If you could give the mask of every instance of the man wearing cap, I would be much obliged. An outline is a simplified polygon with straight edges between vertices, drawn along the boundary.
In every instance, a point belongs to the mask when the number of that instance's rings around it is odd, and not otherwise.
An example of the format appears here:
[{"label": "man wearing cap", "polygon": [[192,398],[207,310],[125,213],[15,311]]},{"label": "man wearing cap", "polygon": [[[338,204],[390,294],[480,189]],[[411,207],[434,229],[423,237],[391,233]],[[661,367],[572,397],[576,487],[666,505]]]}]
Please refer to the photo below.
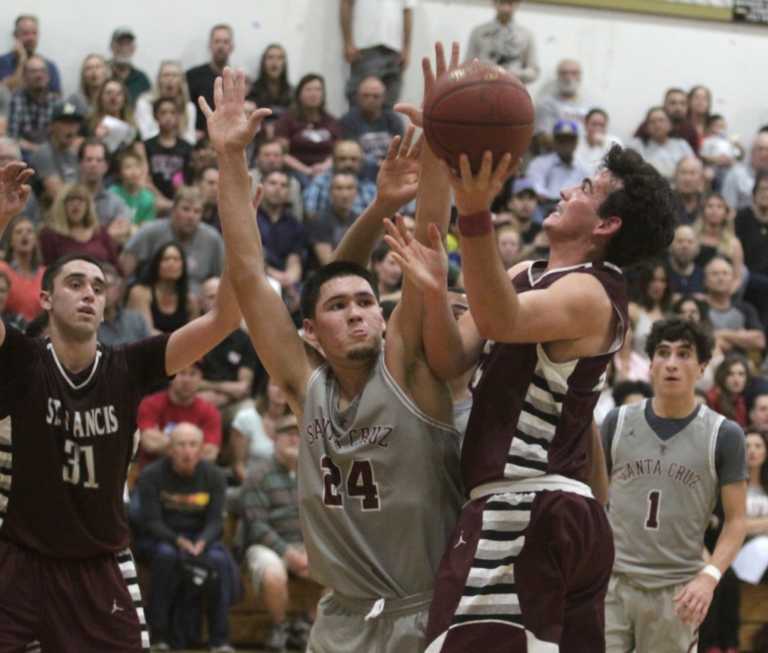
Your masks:
[{"label": "man wearing cap", "polygon": [[537,156],[529,163],[527,175],[539,198],[540,202],[554,205],[559,201],[561,189],[571,186],[578,186],[590,175],[579,163],[574,160],[574,153],[577,147],[579,130],[576,122],[571,120],[560,120],[555,124],[552,132],[553,138],[553,152]]},{"label": "man wearing cap", "polygon": [[[23,69],[29,57],[35,55],[38,43],[39,31],[39,23],[36,16],[23,14],[17,17],[15,21],[13,35],[15,40],[14,49],[0,57],[0,81],[11,91],[17,90],[23,84]],[[60,75],[57,67],[54,62],[45,59],[50,80],[50,89],[56,93],[61,93]]]},{"label": "man wearing cap", "polygon": [[136,38],[130,27],[119,27],[113,31],[110,46],[113,56],[109,63],[114,77],[122,81],[128,89],[129,101],[132,107],[140,95],[152,88],[149,79],[145,73],[132,65],[132,60],[136,47]]},{"label": "man wearing cap", "polygon": [[42,182],[44,192],[47,197],[53,200],[63,185],[69,183],[73,183],[78,180],[79,168],[76,146],[83,119],[74,104],[67,102],[61,102],[54,106],[49,127],[49,137],[31,157],[31,163]]},{"label": "man wearing cap", "polygon": [[515,179],[512,189],[512,196],[509,200],[508,206],[516,220],[522,243],[526,245],[531,245],[542,228],[540,223],[535,221],[538,213],[538,196],[531,180],[525,176]]}]

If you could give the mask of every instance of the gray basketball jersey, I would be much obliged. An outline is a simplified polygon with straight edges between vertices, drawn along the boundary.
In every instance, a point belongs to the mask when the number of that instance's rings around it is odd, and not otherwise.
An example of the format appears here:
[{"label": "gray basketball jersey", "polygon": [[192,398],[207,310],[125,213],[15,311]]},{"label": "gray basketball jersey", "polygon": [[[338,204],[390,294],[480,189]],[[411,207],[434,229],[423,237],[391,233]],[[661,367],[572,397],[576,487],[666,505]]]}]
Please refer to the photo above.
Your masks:
[{"label": "gray basketball jersey", "polygon": [[299,459],[298,491],[302,529],[312,577],[323,585],[349,597],[372,598],[399,598],[430,590],[443,553],[458,516],[462,501],[459,465],[459,434],[452,426],[435,421],[420,410],[397,385],[385,365],[382,352],[361,395],[342,414],[338,409],[338,386],[327,364],[314,371],[307,385]]},{"label": "gray basketball jersey", "polygon": [[609,500],[609,518],[613,529],[616,554],[614,571],[631,576],[633,582],[647,589],[657,589],[689,581],[703,567],[702,554],[704,533],[717,500],[719,488],[715,464],[715,449],[719,428],[725,417],[701,405],[695,418],[684,428],[668,440],[661,440],[650,427],[645,416],[645,402],[620,408],[611,452],[613,461]]}]

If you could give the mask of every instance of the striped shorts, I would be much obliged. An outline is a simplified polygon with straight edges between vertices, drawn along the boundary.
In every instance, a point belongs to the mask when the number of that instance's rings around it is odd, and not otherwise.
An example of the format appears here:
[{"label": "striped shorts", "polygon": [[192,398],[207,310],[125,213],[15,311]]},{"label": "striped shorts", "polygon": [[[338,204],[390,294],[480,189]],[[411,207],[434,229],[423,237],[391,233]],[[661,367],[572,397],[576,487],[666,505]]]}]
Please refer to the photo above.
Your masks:
[{"label": "striped shorts", "polygon": [[570,492],[569,491],[507,492],[473,500],[465,506],[439,568],[427,630],[428,653],[456,653],[470,651],[489,653],[603,653],[605,649],[604,626],[604,601],[614,557],[612,533],[603,508],[593,499]]},{"label": "striped shorts", "polygon": [[133,558],[129,550],[82,560],[51,559],[5,540],[0,540],[0,630],[0,653],[8,651],[35,651],[40,649],[33,642],[38,642],[44,653],[144,653],[149,651],[150,642]]}]

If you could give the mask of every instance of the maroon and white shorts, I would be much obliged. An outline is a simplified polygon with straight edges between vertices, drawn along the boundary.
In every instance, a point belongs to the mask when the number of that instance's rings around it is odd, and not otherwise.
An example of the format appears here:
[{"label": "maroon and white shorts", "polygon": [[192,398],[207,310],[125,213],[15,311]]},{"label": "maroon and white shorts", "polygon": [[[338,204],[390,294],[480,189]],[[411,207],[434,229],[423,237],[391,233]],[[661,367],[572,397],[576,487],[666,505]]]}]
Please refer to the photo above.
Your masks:
[{"label": "maroon and white shorts", "polygon": [[141,653],[149,650],[149,635],[145,620],[134,562],[129,550],[84,560],[52,559],[0,539],[0,653],[20,653],[36,649],[30,642],[37,640],[45,653]]},{"label": "maroon and white shorts", "polygon": [[603,507],[591,497],[569,491],[505,492],[475,499],[465,506],[438,571],[427,631],[428,653],[462,653],[478,651],[485,653],[603,653],[605,649],[604,622],[604,602],[614,557],[612,532]]}]

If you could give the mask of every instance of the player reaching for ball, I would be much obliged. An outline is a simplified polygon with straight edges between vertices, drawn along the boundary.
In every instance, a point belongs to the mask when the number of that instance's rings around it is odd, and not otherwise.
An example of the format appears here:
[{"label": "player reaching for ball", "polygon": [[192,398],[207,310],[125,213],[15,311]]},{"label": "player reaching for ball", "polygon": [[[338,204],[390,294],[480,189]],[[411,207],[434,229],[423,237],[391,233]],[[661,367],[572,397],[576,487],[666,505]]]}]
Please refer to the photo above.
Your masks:
[{"label": "player reaching for ball", "polygon": [[[104,316],[106,282],[99,262],[86,255],[72,254],[48,266],[42,282],[41,304],[50,319],[50,338],[32,339],[0,322],[0,414],[11,414],[12,432],[0,442],[0,651],[23,651],[30,641],[39,640],[44,651],[62,653],[136,653],[150,649],[134,565],[129,548],[129,532],[122,500],[127,468],[133,453],[138,403],[154,384],[199,359],[239,325],[241,317],[228,278],[221,284],[216,308],[171,334],[154,337],[120,349],[98,344],[97,329]],[[0,167],[0,234],[25,204],[31,190],[27,183],[33,172],[19,161]]]},{"label": "player reaching for ball", "polygon": [[465,156],[460,158],[461,178],[450,177],[458,210],[463,273],[471,311],[455,323],[446,298],[447,261],[438,232],[431,228],[431,246],[426,248],[390,223],[388,240],[411,283],[421,289],[425,310],[423,335],[429,363],[442,379],[454,378],[481,360],[472,382],[474,400],[462,452],[462,476],[470,496],[440,566],[428,627],[429,652],[526,653],[550,651],[599,653],[604,651],[604,598],[613,560],[612,534],[603,509],[584,482],[594,408],[609,359],[621,346],[627,326],[626,286],[620,267],[662,252],[671,239],[674,214],[670,188],[663,178],[635,152],[617,147],[611,150],[600,173],[565,191],[556,209],[543,223],[551,244],[549,261],[523,262],[505,272],[496,248],[489,206],[508,174],[512,157],[504,156],[493,171],[490,152],[474,177]]}]

